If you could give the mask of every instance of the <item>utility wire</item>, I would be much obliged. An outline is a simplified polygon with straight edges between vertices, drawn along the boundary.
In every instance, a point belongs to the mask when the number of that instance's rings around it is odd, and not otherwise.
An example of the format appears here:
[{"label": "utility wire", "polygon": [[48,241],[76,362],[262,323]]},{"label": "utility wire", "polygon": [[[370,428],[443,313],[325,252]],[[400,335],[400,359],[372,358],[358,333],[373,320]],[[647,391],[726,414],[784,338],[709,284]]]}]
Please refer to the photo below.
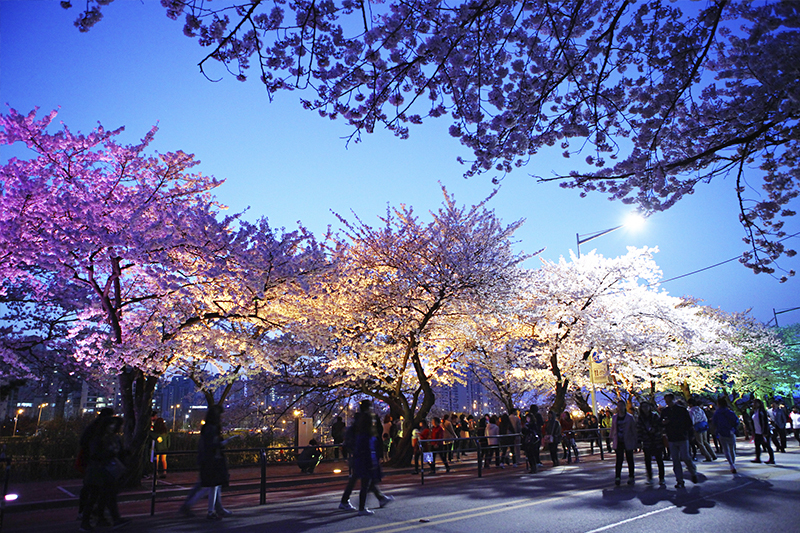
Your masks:
[{"label": "utility wire", "polygon": [[[666,279],[667,280],[661,280],[657,283],[662,284],[671,281],[679,279],[711,269],[733,261],[741,258],[741,255],[739,255],[734,257],[720,262],[713,265],[702,268],[685,274]],[[800,232],[787,236],[777,241],[780,242],[800,235]]]}]

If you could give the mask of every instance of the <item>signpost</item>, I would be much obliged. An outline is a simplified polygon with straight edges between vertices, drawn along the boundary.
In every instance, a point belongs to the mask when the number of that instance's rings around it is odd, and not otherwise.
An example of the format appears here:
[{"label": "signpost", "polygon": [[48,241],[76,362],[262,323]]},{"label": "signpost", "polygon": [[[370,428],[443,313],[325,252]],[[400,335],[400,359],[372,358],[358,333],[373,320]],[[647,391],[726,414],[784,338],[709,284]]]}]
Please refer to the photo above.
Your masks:
[{"label": "signpost", "polygon": [[592,407],[595,417],[598,417],[596,398],[596,389],[595,385],[599,383],[604,385],[608,383],[610,378],[609,374],[608,363],[604,361],[602,352],[598,349],[593,349],[590,358],[590,375],[592,386]]}]

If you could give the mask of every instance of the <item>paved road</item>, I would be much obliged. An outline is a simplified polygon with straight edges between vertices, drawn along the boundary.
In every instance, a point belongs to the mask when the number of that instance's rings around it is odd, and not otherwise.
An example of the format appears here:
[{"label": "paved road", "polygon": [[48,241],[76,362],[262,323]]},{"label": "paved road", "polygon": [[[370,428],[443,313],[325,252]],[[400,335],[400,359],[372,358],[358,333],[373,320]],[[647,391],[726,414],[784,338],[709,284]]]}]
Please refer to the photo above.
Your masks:
[{"label": "paved road", "polygon": [[[202,531],[300,533],[380,533],[415,531],[442,533],[589,532],[611,531],[616,533],[676,531],[745,532],[799,532],[798,505],[800,498],[800,449],[793,445],[786,454],[776,454],[778,465],[751,464],[752,444],[740,445],[739,474],[731,475],[724,460],[699,465],[700,481],[696,486],[687,480],[686,490],[676,490],[668,467],[667,489],[644,483],[642,467],[635,486],[613,486],[613,462],[590,462],[550,469],[534,475],[525,474],[518,469],[492,470],[479,480],[471,470],[428,478],[423,486],[412,476],[392,476],[387,478],[384,489],[397,498],[394,503],[366,518],[337,509],[341,487],[328,484],[282,491],[265,506],[254,505],[254,496],[223,497],[236,515],[220,522],[207,522],[198,503],[198,518],[179,518],[175,512],[178,502],[160,504],[156,517],[150,517],[142,502],[126,503],[122,512],[134,520],[127,530],[153,533]],[[67,519],[63,511],[42,512],[25,520],[24,513],[7,515],[5,532],[57,533],[78,530],[73,510]],[[641,454],[637,458],[637,468],[641,466]]]}]

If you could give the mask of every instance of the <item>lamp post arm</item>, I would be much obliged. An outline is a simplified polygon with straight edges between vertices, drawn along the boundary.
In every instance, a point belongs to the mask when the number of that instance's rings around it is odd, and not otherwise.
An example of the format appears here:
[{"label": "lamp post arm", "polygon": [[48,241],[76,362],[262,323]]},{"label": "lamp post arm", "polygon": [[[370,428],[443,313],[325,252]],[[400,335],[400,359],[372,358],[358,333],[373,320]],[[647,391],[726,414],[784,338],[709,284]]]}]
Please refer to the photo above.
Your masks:
[{"label": "lamp post arm", "polygon": [[577,250],[579,259],[581,256],[580,249],[580,245],[617,230],[625,226],[625,224],[623,224],[609,229],[594,233],[581,235],[576,233]]}]

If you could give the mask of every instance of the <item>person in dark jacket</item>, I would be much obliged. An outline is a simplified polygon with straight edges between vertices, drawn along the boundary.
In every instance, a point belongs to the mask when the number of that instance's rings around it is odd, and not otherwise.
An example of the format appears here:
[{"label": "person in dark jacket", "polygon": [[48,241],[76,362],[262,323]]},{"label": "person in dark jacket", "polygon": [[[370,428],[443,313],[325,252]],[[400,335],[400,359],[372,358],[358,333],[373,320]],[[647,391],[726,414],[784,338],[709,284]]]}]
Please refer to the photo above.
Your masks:
[{"label": "person in dark jacket", "polygon": [[531,412],[526,415],[526,422],[521,429],[523,436],[521,442],[522,448],[526,456],[530,473],[535,473],[538,471],[539,459],[539,454],[541,443],[541,425],[537,424],[536,418]]},{"label": "person in dark jacket", "polygon": [[297,463],[301,471],[302,472],[312,474],[320,462],[322,454],[316,439],[311,439],[306,447],[303,448],[297,458]]},{"label": "person in dark jacket", "polygon": [[752,417],[754,428],[754,435],[755,451],[756,457],[752,462],[761,463],[761,449],[762,447],[769,453],[769,459],[766,464],[775,464],[774,454],[770,444],[770,424],[768,415],[761,400],[755,399],[753,402],[753,413]]},{"label": "person in dark jacket", "polygon": [[666,406],[662,411],[661,416],[669,446],[669,450],[673,463],[673,470],[677,481],[676,488],[681,488],[685,486],[681,462],[682,460],[690,473],[693,484],[698,482],[697,471],[690,454],[689,443],[693,433],[693,426],[691,418],[686,408],[675,403],[675,399],[673,393],[668,393],[664,395]]},{"label": "person in dark jacket", "polygon": [[[373,471],[371,467],[373,458],[380,473],[378,442],[377,444],[378,427],[374,427],[372,431],[375,437],[375,458],[368,452],[366,457],[362,455],[357,460],[355,455],[358,448],[358,439],[359,431],[363,431],[368,424],[377,425],[377,418],[371,413],[372,402],[368,400],[362,400],[359,405],[359,412],[355,415],[353,424],[345,430],[344,447],[348,449],[349,459],[349,477],[339,505],[340,510],[352,511],[356,510],[350,502],[350,496],[357,480],[362,479],[362,492],[364,488],[364,478],[359,477],[363,474],[368,473],[367,479],[368,483],[367,490],[375,495],[379,502],[380,507],[384,507],[392,502],[394,498],[381,492],[377,484],[371,478]],[[360,516],[370,515],[374,512],[366,508],[366,495],[364,495],[364,504],[361,508],[364,512],[359,511]],[[368,456],[371,466],[367,468],[365,462]],[[362,418],[367,420],[362,422]]]},{"label": "person in dark jacket", "polygon": [[640,412],[637,424],[637,434],[642,443],[647,480],[652,480],[652,459],[655,458],[657,465],[660,485],[665,485],[665,471],[663,455],[664,444],[663,443],[663,428],[661,417],[650,402],[645,401],[640,404]]},{"label": "person in dark jacket", "polygon": [[204,424],[201,430],[200,441],[198,448],[198,463],[200,475],[200,479],[190,492],[180,510],[181,514],[191,517],[191,507],[201,496],[204,489],[209,491],[207,519],[212,520],[218,520],[224,517],[231,516],[232,512],[222,506],[221,497],[221,488],[229,484],[229,475],[223,451],[225,445],[231,440],[238,437],[238,434],[223,440],[221,430],[221,417],[223,410],[221,405],[213,405],[208,408]]},{"label": "person in dark jacket", "polygon": [[722,451],[730,465],[731,473],[736,474],[735,461],[736,454],[735,447],[736,430],[738,426],[739,420],[735,413],[728,407],[728,403],[726,397],[720,397],[717,401],[717,408],[712,418],[716,433],[716,437],[720,443]]},{"label": "person in dark jacket", "polygon": [[346,459],[348,457],[346,448],[343,445],[346,426],[341,416],[337,416],[335,421],[331,427],[331,435],[335,446],[334,449],[334,459],[338,461],[340,449],[341,449],[343,458]]},{"label": "person in dark jacket", "polygon": [[561,426],[555,411],[550,410],[548,414],[548,419],[545,425],[545,429],[543,437],[543,441],[548,447],[554,468],[560,465],[558,455],[558,447],[561,440],[562,433]]},{"label": "person in dark jacket", "polygon": [[611,429],[613,442],[613,446],[616,452],[615,479],[615,485],[620,485],[623,460],[626,459],[628,468],[628,484],[634,484],[634,467],[633,452],[637,444],[637,422],[634,416],[627,412],[627,406],[625,401],[619,401],[617,404],[617,412],[612,418],[612,424]]},{"label": "person in dark jacket", "polygon": [[[90,450],[89,449],[91,443],[104,421],[114,416],[114,412],[112,408],[107,407],[100,410],[97,416],[84,430],[80,438],[78,455],[75,466],[79,473],[85,476],[86,470],[88,463]],[[79,503],[78,516],[82,521],[86,505],[93,491],[93,487],[84,483],[81,489],[79,497]],[[95,506],[94,510],[97,520],[101,525],[107,522],[104,517],[104,509]]]},{"label": "person in dark jacket", "polygon": [[362,411],[356,422],[355,435],[355,444],[352,463],[353,477],[361,480],[361,487],[359,495],[359,516],[367,516],[375,513],[365,506],[369,491],[377,492],[381,508],[394,499],[384,495],[378,490],[378,485],[382,478],[382,471],[380,461],[382,454],[382,445],[379,440],[380,428],[382,427],[377,417],[370,410]]},{"label": "person in dark jacket", "polygon": [[122,426],[122,419],[118,417],[105,417],[98,425],[90,440],[88,447],[88,460],[84,482],[90,489],[89,496],[86,502],[79,531],[90,531],[95,530],[90,521],[95,505],[102,509],[109,509],[112,518],[114,527],[118,528],[127,524],[129,520],[121,518],[117,503],[117,495],[120,483],[126,471],[121,456],[123,448],[119,432]]}]

